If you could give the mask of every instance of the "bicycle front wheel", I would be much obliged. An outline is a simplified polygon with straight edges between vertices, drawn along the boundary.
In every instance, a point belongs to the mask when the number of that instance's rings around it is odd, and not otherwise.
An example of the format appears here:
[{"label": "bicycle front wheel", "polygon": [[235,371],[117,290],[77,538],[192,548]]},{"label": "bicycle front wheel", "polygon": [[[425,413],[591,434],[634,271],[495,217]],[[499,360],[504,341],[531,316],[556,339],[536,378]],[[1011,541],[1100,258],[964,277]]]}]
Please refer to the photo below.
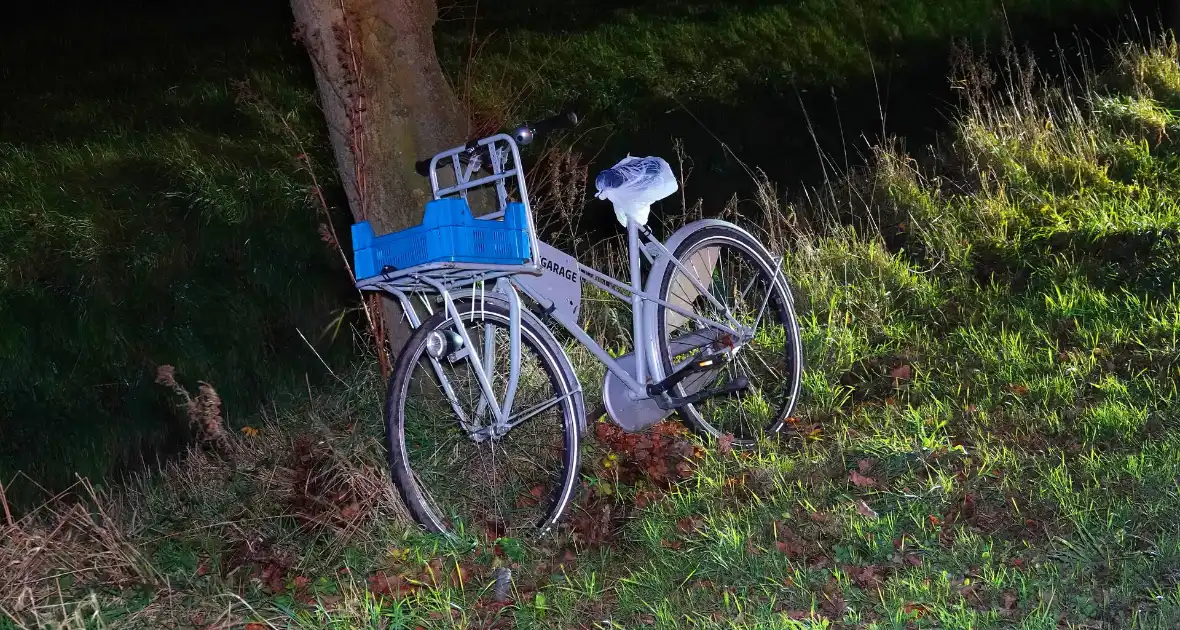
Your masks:
[{"label": "bicycle front wheel", "polygon": [[[550,333],[531,318],[521,318],[519,368],[514,389],[510,384],[510,316],[507,304],[498,299],[455,302],[471,341],[471,350],[458,346],[456,323],[444,309],[419,326],[400,354],[390,380],[386,408],[389,466],[402,498],[415,520],[433,533],[529,538],[544,534],[559,519],[572,497],[578,469],[578,408],[574,383],[569,382],[563,367],[564,357]],[[499,408],[510,395],[512,399],[507,422],[497,423],[481,388],[470,353],[478,354]]]},{"label": "bicycle front wheel", "polygon": [[[738,376],[748,378],[750,386],[736,395],[710,398],[678,409],[679,413],[698,434],[715,437],[732,433],[735,446],[752,446],[760,436],[778,434],[793,411],[800,388],[802,369],[802,351],[799,329],[788,285],[762,245],[736,226],[711,225],[689,234],[673,254],[685,269],[671,263],[666,267],[660,287],[660,298],[710,321],[726,324],[731,316],[742,326],[753,327],[753,337],[739,346],[733,360],[720,368],[691,375],[674,389],[677,396],[722,386]],[[670,374],[704,348],[733,341],[721,338],[721,332],[661,305],[656,312],[656,333],[665,374]]]}]

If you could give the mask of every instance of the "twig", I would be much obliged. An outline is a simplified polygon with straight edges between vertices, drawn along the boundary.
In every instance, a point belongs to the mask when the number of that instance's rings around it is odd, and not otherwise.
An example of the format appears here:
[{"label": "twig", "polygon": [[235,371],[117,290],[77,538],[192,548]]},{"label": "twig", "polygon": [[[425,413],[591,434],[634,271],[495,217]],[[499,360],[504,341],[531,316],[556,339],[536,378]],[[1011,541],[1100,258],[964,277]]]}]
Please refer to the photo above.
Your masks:
[{"label": "twig", "polygon": [[2,481],[0,481],[0,504],[2,504],[7,524],[10,527],[15,527],[15,523],[13,518],[7,501],[5,487]]},{"label": "twig", "polygon": [[306,338],[302,332],[296,327],[297,332],[307,345],[328,371],[336,380],[343,384],[347,385],[347,383],[338,376],[334,372],[310,342]]}]

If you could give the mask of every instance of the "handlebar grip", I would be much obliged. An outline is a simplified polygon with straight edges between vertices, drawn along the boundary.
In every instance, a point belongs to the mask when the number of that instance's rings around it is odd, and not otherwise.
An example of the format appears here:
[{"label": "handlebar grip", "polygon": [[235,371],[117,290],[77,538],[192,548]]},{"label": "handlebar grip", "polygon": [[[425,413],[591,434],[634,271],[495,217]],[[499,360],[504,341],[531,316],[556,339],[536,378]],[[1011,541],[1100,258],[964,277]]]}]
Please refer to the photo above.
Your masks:
[{"label": "handlebar grip", "polygon": [[[533,135],[549,133],[558,129],[575,127],[582,121],[573,108],[567,108],[564,112],[531,124],[526,124],[517,129],[515,133],[517,142],[521,144],[528,144],[532,139]],[[430,176],[430,165],[433,158],[428,158],[415,162],[415,170],[421,176],[426,177]],[[480,148],[478,140],[471,140],[465,146],[467,154],[473,154]],[[483,166],[486,171],[491,169],[490,163],[485,162]]]}]

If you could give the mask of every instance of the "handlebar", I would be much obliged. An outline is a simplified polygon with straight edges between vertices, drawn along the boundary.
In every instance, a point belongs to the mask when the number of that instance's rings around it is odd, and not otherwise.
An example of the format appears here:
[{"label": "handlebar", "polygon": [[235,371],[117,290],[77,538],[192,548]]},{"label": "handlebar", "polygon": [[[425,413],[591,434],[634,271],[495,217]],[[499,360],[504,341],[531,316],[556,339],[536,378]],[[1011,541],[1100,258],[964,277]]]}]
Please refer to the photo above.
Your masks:
[{"label": "handlebar", "polygon": [[[518,145],[528,145],[537,135],[544,135],[563,128],[571,128],[579,124],[580,118],[573,109],[568,109],[562,113],[541,120],[533,123],[525,122],[510,133]],[[424,177],[429,176],[430,166],[433,157],[415,161],[415,169],[418,174]],[[470,157],[479,149],[478,139],[467,142],[465,152]],[[485,163],[485,168],[490,168],[490,161]]]}]

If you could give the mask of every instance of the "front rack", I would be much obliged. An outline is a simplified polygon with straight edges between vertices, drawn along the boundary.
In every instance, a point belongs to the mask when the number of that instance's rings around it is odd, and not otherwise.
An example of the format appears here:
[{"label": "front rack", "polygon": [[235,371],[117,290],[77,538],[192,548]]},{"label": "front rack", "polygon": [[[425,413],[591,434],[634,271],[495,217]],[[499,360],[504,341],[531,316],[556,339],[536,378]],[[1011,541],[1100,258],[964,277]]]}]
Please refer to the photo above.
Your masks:
[{"label": "front rack", "polygon": [[[429,175],[434,200],[456,195],[466,201],[470,190],[494,185],[498,210],[475,218],[481,220],[495,220],[503,217],[509,200],[507,181],[514,178],[524,208],[529,244],[529,261],[520,265],[489,264],[458,262],[435,262],[394,270],[361,280],[356,283],[358,289],[410,292],[436,291],[438,287],[451,288],[523,273],[534,275],[541,275],[539,245],[518,146],[511,136],[501,133],[477,141],[476,147],[485,147],[491,160],[492,174],[472,179],[479,171],[481,159],[478,153],[464,165],[460,158],[465,154],[471,154],[470,145],[459,146],[437,154],[430,160]],[[456,183],[448,186],[440,185],[438,170],[449,159]]]}]

